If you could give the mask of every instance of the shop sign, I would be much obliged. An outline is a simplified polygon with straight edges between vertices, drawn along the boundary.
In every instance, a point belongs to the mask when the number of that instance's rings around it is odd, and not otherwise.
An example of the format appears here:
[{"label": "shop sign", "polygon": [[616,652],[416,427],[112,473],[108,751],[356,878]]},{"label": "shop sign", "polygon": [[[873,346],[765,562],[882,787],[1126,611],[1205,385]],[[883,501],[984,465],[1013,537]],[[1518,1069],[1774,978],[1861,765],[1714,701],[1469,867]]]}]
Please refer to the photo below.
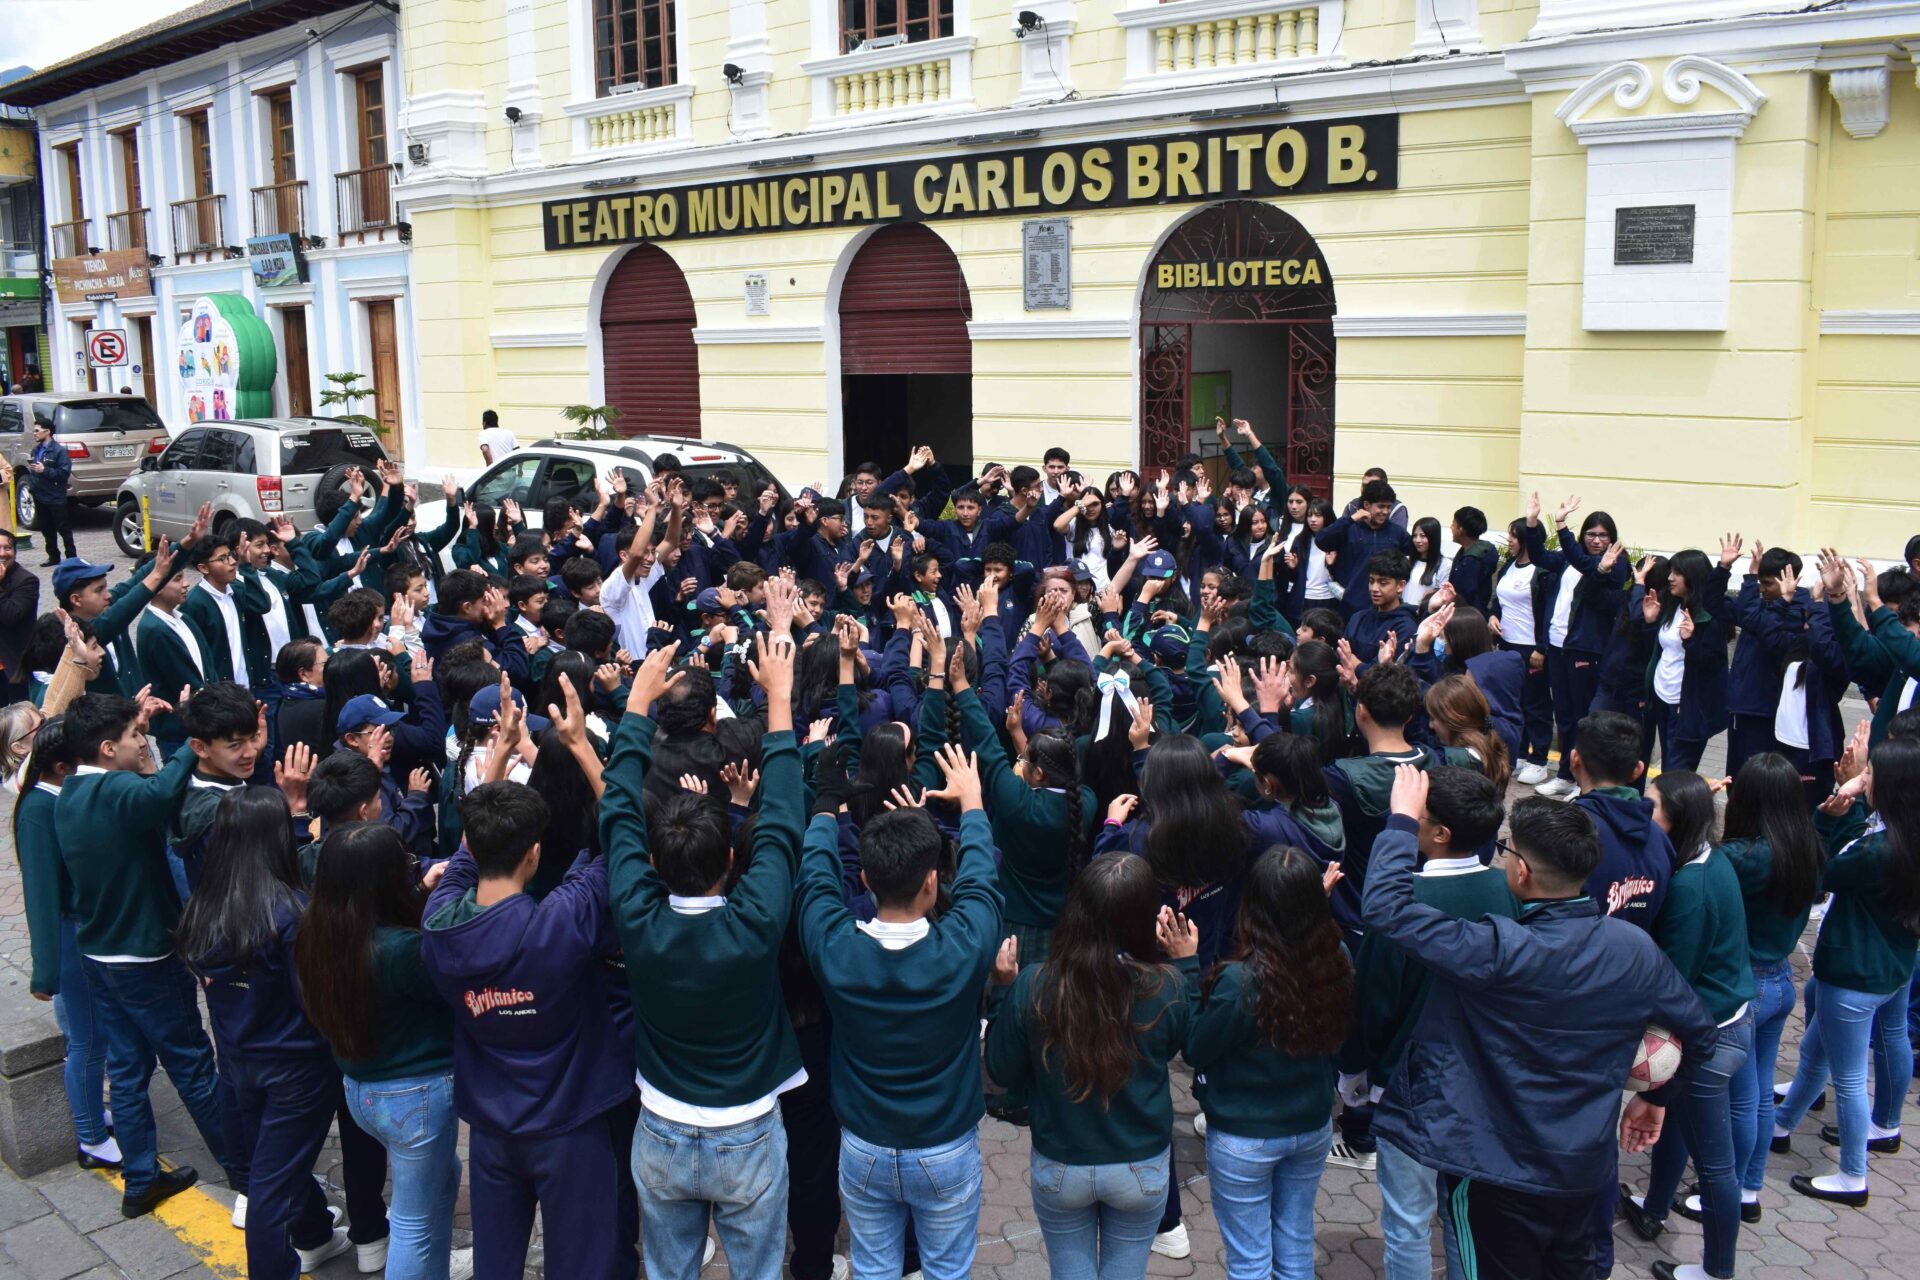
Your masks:
[{"label": "shop sign", "polygon": [[220,421],[272,415],[271,389],[277,366],[272,334],[242,294],[222,293],[197,298],[179,331],[177,369],[189,422]]},{"label": "shop sign", "polygon": [[1159,262],[1154,266],[1154,285],[1161,290],[1320,286],[1326,283],[1325,267],[1317,257],[1300,258],[1232,259],[1203,262]]},{"label": "shop sign", "polygon": [[544,244],[548,251],[775,231],[1147,206],[1397,188],[1398,116],[1389,114],[1348,119],[1245,126],[1148,139],[1036,147],[934,159],[893,161],[812,173],[686,185],[649,192],[624,191],[546,202],[543,207]]},{"label": "shop sign", "polygon": [[255,284],[261,287],[278,287],[302,283],[307,280],[306,262],[290,234],[280,233],[247,238],[246,247]]},{"label": "shop sign", "polygon": [[1031,219],[1023,224],[1023,309],[1029,311],[1071,308],[1070,219]]},{"label": "shop sign", "polygon": [[152,290],[147,249],[140,248],[54,259],[51,265],[56,294],[61,302],[70,302],[151,296]]}]

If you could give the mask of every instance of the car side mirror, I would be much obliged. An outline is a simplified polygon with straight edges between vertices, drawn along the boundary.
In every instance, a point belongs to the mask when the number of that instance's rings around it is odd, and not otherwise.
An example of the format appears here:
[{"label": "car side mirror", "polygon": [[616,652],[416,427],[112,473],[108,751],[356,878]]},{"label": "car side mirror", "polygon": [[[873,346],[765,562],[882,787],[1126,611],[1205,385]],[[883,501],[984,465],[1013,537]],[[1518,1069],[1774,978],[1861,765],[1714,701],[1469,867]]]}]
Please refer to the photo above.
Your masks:
[{"label": "car side mirror", "polygon": [[150,472],[157,469],[158,457],[152,454],[142,455],[139,465],[140,472]]}]

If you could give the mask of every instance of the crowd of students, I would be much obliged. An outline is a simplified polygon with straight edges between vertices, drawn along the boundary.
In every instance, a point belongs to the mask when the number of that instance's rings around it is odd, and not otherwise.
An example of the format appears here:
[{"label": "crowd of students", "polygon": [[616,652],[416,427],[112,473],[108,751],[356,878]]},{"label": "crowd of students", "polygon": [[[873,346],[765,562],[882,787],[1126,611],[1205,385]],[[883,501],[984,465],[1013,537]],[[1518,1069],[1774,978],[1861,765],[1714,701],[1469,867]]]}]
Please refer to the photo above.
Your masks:
[{"label": "crowd of students", "polygon": [[[1380,471],[1338,515],[1236,422],[1218,494],[1197,457],[1162,474],[1083,479],[1063,449],[954,484],[925,447],[894,472],[863,464],[835,496],[657,472],[547,504],[540,527],[445,488],[446,519],[423,531],[398,468],[353,475],[315,530],[241,520],[156,549],[126,577],[73,557],[52,570],[54,608],[32,623],[0,730],[32,940],[32,987],[61,1017],[80,1165],[122,1170],[125,1214],[141,1216],[200,1176],[158,1163],[148,1081],[163,1067],[232,1189],[254,1280],[284,1280],[343,1253],[398,1280],[520,1276],[538,1209],[549,1275],[693,1279],[719,1244],[747,1280],[968,1276],[985,1180],[976,1130],[986,1112],[1031,1129],[1030,1196],[1054,1277],[1120,1280],[1188,1250],[1170,1068],[1192,1068],[1211,1199],[1232,1280],[1312,1275],[1315,1192],[1329,1160],[1376,1176],[1391,1280],[1431,1275],[1436,1217],[1451,1277],[1607,1276],[1616,1217],[1649,1240],[1677,1213],[1704,1222],[1700,1258],[1653,1264],[1659,1276],[1730,1276],[1768,1164],[1833,1084],[1838,1172],[1790,1181],[1802,1196],[1866,1204],[1869,1152],[1896,1152],[1913,1055],[1908,1018],[1920,913],[1920,573],[1742,544],[1634,559],[1610,516],[1530,499],[1497,545],[1479,509],[1413,521]],[[1790,956],[1820,912],[1793,1086],[1776,1100],[1778,1045],[1798,1001]],[[1621,1099],[1649,1024],[1682,1045],[1673,1080]],[[450,1248],[464,1121],[473,1249]],[[311,1176],[336,1127],[346,1214]],[[1618,1149],[1653,1151],[1646,1188],[1618,1186]],[[1875,714],[1848,736],[1838,699],[1857,683]],[[1706,741],[1727,732],[1725,777],[1696,772]]]}]

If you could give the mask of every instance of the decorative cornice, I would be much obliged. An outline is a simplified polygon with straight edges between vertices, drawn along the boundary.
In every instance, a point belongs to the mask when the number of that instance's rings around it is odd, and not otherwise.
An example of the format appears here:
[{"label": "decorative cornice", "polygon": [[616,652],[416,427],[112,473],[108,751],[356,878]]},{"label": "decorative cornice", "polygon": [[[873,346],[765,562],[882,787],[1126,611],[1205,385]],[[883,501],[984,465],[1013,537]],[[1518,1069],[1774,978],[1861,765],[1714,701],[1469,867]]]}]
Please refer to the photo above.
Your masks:
[{"label": "decorative cornice", "polygon": [[1499,313],[1370,316],[1336,315],[1333,328],[1336,338],[1414,338],[1449,337],[1525,336],[1526,316],[1524,312],[1497,312]]},{"label": "decorative cornice", "polygon": [[972,321],[967,323],[968,336],[975,341],[1016,340],[1071,340],[1132,338],[1137,327],[1134,321],[1128,318],[1106,319],[1087,318],[1002,321]]},{"label": "decorative cornice", "polygon": [[494,332],[490,334],[490,343],[493,348],[552,348],[583,347],[587,345],[587,334],[582,330],[557,330],[553,331],[528,331]]},{"label": "decorative cornice", "polygon": [[794,344],[817,343],[823,339],[823,328],[818,325],[805,326],[746,326],[734,328],[697,327],[692,330],[695,345],[778,344]]},{"label": "decorative cornice", "polygon": [[1713,137],[1740,137],[1768,96],[1746,75],[1712,59],[1690,54],[1675,58],[1668,64],[1659,82],[1663,95],[1673,106],[1687,107],[1698,101],[1705,86],[1712,85],[1733,102],[1733,110],[1624,116],[1590,120],[1585,115],[1610,94],[1620,109],[1635,113],[1651,99],[1654,82],[1651,71],[1641,62],[1628,60],[1609,65],[1572,92],[1555,112],[1583,144]]},{"label": "decorative cornice", "polygon": [[1920,311],[1864,310],[1847,311],[1831,310],[1821,312],[1820,334],[1834,336],[1861,335],[1920,336]]},{"label": "decorative cornice", "polygon": [[1855,139],[1872,139],[1884,130],[1890,120],[1890,67],[1884,58],[1878,66],[1836,70],[1829,75],[1829,91],[1839,107],[1843,127]]}]

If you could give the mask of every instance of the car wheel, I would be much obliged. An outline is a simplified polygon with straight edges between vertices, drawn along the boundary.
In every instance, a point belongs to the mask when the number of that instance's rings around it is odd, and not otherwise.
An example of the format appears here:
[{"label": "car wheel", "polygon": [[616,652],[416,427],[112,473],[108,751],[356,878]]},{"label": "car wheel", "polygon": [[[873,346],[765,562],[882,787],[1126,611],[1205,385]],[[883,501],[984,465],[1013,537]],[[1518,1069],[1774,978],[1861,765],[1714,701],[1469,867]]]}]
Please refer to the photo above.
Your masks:
[{"label": "car wheel", "polygon": [[137,500],[129,497],[122,500],[116,510],[113,529],[116,542],[124,554],[136,560],[143,558],[146,554],[141,509]]},{"label": "car wheel", "polygon": [[26,529],[34,527],[37,514],[37,505],[25,477],[21,476],[16,479],[15,504],[15,512],[16,528]]},{"label": "car wheel", "polygon": [[316,517],[323,522],[330,522],[346,499],[346,478],[349,471],[356,468],[362,471],[366,480],[365,498],[377,501],[384,491],[385,486],[374,467],[355,461],[336,464],[323,474],[313,489]]}]

